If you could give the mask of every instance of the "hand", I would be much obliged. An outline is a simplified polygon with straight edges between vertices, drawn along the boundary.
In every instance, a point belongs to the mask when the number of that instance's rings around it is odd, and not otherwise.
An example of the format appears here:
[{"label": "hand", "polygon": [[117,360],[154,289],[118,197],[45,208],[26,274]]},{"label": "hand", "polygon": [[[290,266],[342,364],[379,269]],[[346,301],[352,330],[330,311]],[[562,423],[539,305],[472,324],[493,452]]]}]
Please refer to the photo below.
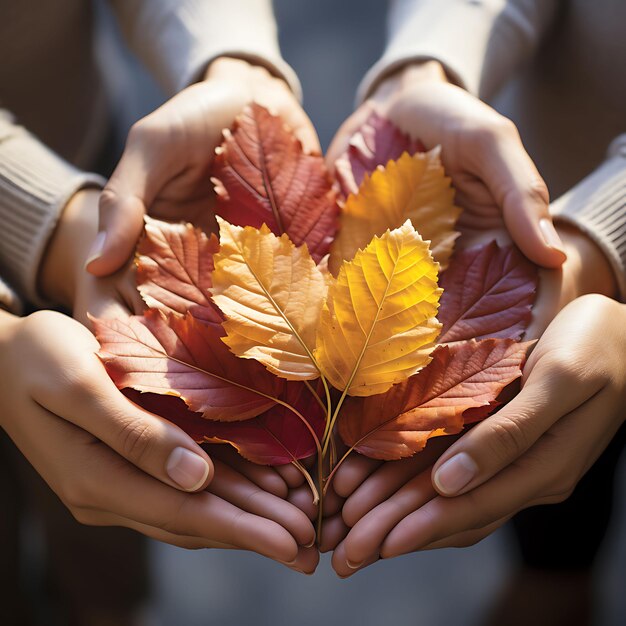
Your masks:
[{"label": "hand", "polygon": [[88,525],[112,525],[129,527],[155,539],[186,548],[222,547],[251,550],[285,563],[296,570],[311,572],[317,564],[317,549],[301,547],[312,544],[316,533],[306,515],[287,501],[288,487],[276,471],[229,458],[229,450],[216,446],[214,461],[178,427],[132,404],[116,388],[96,355],[98,343],[85,327],[61,314],[43,310],[21,319],[0,311],[0,425],[78,520]]},{"label": "hand", "polygon": [[[344,511],[356,510],[358,521],[343,513],[354,526],[333,557],[333,565],[340,575],[348,575],[381,557],[388,558],[416,550],[472,545],[492,532],[520,510],[534,505],[561,502],[569,496],[578,482],[606,447],[624,420],[624,403],[626,399],[626,365],[623,358],[626,348],[626,306],[599,295],[589,295],[577,299],[563,310],[548,327],[525,366],[522,392],[504,408],[460,437],[438,459],[432,470],[416,471],[394,494],[380,505],[378,496],[359,508],[356,498],[359,491],[366,493],[375,473],[347,500]],[[412,459],[408,462],[385,464],[389,477],[384,489],[388,492],[404,480],[403,467],[420,461]],[[335,489],[342,491],[339,472]]]},{"label": "hand", "polygon": [[456,190],[456,201],[464,210],[459,222],[463,237],[460,243],[470,245],[497,237],[502,244],[510,237],[529,259],[544,267],[558,268],[565,259],[562,243],[555,230],[548,212],[548,189],[523,146],[516,128],[512,122],[467,92],[449,83],[440,64],[434,61],[424,63],[407,66],[381,83],[369,101],[360,107],[340,128],[328,152],[328,161],[331,165],[346,149],[351,136],[365,120],[373,107],[410,135],[420,139],[429,149],[441,144],[443,164]]},{"label": "hand", "polygon": [[312,124],[284,81],[270,75],[268,71],[242,60],[220,58],[210,64],[205,80],[182,91],[158,109],[135,124],[131,129],[122,158],[102,194],[100,202],[100,227],[87,265],[88,271],[98,276],[108,275],[120,269],[129,258],[143,227],[143,217],[147,210],[154,217],[171,220],[185,219],[201,227],[209,228],[212,219],[211,208],[214,195],[208,174],[216,147],[221,143],[223,129],[231,126],[235,118],[249,102],[255,101],[281,116],[294,131],[307,151],[319,151],[319,143]]}]

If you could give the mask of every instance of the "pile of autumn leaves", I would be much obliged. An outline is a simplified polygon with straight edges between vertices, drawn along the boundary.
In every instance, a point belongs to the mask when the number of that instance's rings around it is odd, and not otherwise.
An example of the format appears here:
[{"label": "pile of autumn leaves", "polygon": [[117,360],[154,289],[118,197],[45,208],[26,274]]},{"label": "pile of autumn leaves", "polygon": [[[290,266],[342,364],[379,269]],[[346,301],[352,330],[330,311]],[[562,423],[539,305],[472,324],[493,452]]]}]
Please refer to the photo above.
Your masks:
[{"label": "pile of autumn leaves", "polygon": [[520,375],[528,344],[519,342],[529,321],[536,284],[536,269],[513,248],[490,244],[453,253],[459,209],[453,205],[454,192],[442,168],[438,148],[428,151],[375,112],[354,136],[345,155],[335,165],[335,182],[330,178],[321,155],[307,154],[284,123],[259,105],[252,105],[243,112],[218,149],[211,177],[216,191],[219,239],[187,224],[171,224],[148,219],[136,256],[138,288],[148,308],[141,317],[94,320],[102,358],[112,379],[133,401],[179,425],[199,442],[228,442],[252,462],[275,465],[293,462],[303,472],[301,460],[318,452],[318,462],[330,455],[331,470],[336,463],[334,439],[338,435],[347,448],[380,460],[400,459],[420,451],[430,437],[461,432],[464,426],[484,418],[495,408],[500,391]]}]

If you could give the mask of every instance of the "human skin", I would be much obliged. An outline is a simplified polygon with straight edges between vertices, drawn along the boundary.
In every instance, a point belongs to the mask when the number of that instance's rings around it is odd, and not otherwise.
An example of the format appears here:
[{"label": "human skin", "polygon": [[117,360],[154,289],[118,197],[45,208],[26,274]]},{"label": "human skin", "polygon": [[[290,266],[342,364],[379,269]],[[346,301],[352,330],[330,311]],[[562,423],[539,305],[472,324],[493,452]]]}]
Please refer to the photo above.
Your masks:
[{"label": "human skin", "polygon": [[240,59],[221,57],[210,64],[203,80],[185,89],[132,127],[121,159],[102,193],[99,210],[100,226],[87,262],[87,270],[97,276],[107,276],[123,267],[131,255],[143,227],[143,217],[147,212],[154,217],[177,221],[184,219],[202,227],[210,227],[213,218],[210,212],[214,196],[208,173],[213,160],[215,147],[221,143],[223,129],[231,127],[236,116],[253,100],[281,116],[294,131],[306,151],[320,151],[317,134],[296,98],[282,79],[273,76],[264,68]]},{"label": "human skin", "polygon": [[[86,327],[59,312],[39,311],[22,319],[0,312],[0,366],[3,372],[1,426],[78,520],[89,525],[123,525],[156,539],[187,548],[217,547],[253,550],[307,574],[315,570],[319,556],[313,545],[316,533],[307,515],[297,505],[302,499],[301,477],[293,467],[275,470],[248,463],[227,446],[210,446],[210,455],[176,426],[136,406],[117,390],[97,356],[98,343]],[[74,311],[83,322],[88,323],[87,311],[97,315],[125,315],[142,308],[130,273],[124,269],[102,280],[85,272],[84,266],[92,237],[98,226],[98,190],[87,189],[79,191],[66,205],[43,262],[40,275],[40,290],[49,300]]]},{"label": "human skin", "polygon": [[[504,244],[514,240],[530,258],[541,265],[539,291],[527,337],[538,338],[563,307],[580,296],[591,292],[614,296],[615,282],[611,268],[599,247],[574,227],[558,223],[556,233],[541,241],[546,226],[534,228],[547,212],[546,188],[524,151],[515,127],[484,104],[456,87],[448,84],[441,66],[436,61],[404,69],[379,85],[370,102],[355,113],[340,130],[331,147],[330,161],[343,151],[349,137],[373,105],[407,132],[422,139],[428,147],[442,143],[442,157],[457,189],[457,202],[465,209],[459,225],[462,233],[459,245],[469,246],[495,239]],[[496,520],[478,506],[471,511],[491,521],[478,531],[470,527],[469,518],[451,508],[455,499],[450,497],[436,471],[471,441],[482,464],[497,446],[496,435],[480,437],[490,427],[502,434],[500,473],[506,475],[507,468],[518,460],[506,446],[508,435],[500,420],[517,432],[518,421],[513,412],[525,406],[528,428],[534,427],[535,439],[550,439],[553,430],[570,434],[558,425],[573,409],[559,399],[562,364],[533,355],[525,367],[523,391],[511,404],[462,437],[430,442],[426,451],[409,460],[381,463],[353,454],[336,474],[333,490],[346,499],[341,515],[328,519],[323,550],[335,549],[332,562],[338,574],[345,577],[385,556],[392,556],[421,547],[414,522],[419,508],[432,500],[450,502],[448,515],[459,521],[458,538],[441,538],[441,546],[481,539],[520,509],[530,505],[527,497],[511,503],[502,518]],[[612,306],[603,301],[583,299],[574,309],[589,320],[597,309],[602,314]],[[554,424],[547,424],[539,406],[531,404],[539,393],[551,393]],[[571,315],[549,326],[550,335],[562,338],[561,354],[570,343],[565,326]],[[571,377],[578,374],[581,389],[594,389],[585,384],[587,374],[594,375],[592,367],[571,368]],[[464,464],[471,468],[477,463],[462,455],[447,474],[459,478]],[[554,386],[538,385],[539,374],[531,375],[532,369],[544,373],[552,366],[553,371],[547,378]],[[541,479],[537,471],[527,473],[527,488],[536,487]],[[605,401],[612,420],[619,420],[613,396]],[[579,480],[577,463],[565,482],[570,486]],[[463,492],[479,486],[482,482],[479,475],[465,485]],[[522,487],[502,481],[502,494]],[[594,344],[592,336],[578,350],[589,352]],[[606,376],[623,376],[616,360],[613,369]],[[534,353],[541,355],[548,340],[541,340]],[[594,325],[596,341],[600,341],[601,327]],[[472,151],[482,157],[472,164],[470,155]],[[492,179],[480,178],[482,162],[484,178],[491,168]],[[597,431],[596,440],[606,445],[602,433]],[[586,458],[597,456],[599,443]],[[505,187],[517,186],[518,192],[507,192]],[[573,459],[566,453],[561,458],[564,462]],[[450,116],[462,118],[454,124]],[[557,258],[558,250],[567,253]]]}]

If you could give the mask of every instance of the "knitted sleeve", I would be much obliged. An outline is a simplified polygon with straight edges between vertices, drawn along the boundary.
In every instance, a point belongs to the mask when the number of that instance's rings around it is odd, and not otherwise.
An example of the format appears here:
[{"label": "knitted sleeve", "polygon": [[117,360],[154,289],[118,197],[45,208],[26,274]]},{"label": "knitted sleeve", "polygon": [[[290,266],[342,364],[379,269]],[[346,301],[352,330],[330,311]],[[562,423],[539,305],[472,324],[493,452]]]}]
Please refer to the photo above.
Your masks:
[{"label": "knitted sleeve", "polygon": [[[51,234],[66,203],[78,189],[90,186],[102,187],[106,181],[100,176],[80,171],[56,155],[22,127],[14,123],[12,116],[6,111],[0,109],[0,275],[23,299],[37,303],[41,303],[37,290],[37,279],[40,263]],[[3,282],[0,290],[4,295],[3,301],[15,303],[15,298]]]},{"label": "knitted sleeve", "polygon": [[434,59],[442,63],[452,81],[481,98],[490,98],[514,69],[534,52],[545,30],[552,20],[559,4],[559,0],[392,0],[388,19],[388,42],[383,56],[368,72],[361,83],[358,92],[358,100],[363,101],[386,75],[409,62]]},{"label": "knitted sleeve", "polygon": [[277,29],[270,0],[110,0],[129,45],[159,81],[169,95],[173,95],[190,84],[198,80],[209,62],[220,56],[233,56],[250,60],[263,65],[289,83],[296,96],[301,97],[300,84],[294,71],[282,58],[277,40]]},{"label": "knitted sleeve", "polygon": [[568,192],[552,203],[551,208],[555,222],[564,221],[574,225],[589,236],[603,251],[612,265],[622,301],[626,301],[626,133],[613,140],[609,152],[609,158],[597,169]]}]

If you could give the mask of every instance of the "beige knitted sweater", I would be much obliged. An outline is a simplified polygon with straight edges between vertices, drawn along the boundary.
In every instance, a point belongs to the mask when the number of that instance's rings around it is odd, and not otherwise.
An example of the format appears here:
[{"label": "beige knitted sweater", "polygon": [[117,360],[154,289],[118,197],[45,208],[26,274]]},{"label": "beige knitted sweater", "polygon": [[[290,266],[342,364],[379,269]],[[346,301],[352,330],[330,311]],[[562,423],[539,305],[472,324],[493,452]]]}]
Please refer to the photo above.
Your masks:
[{"label": "beige knitted sweater", "polygon": [[[20,0],[0,3],[0,183],[0,304],[17,311],[21,300],[38,302],[36,280],[41,258],[59,215],[68,199],[82,186],[104,184],[102,177],[82,171],[91,165],[102,146],[108,127],[105,95],[93,48],[93,9],[91,0]],[[108,0],[129,46],[157,79],[168,95],[172,95],[196,80],[211,60],[223,54],[256,60],[287,80],[298,95],[300,89],[296,76],[280,55],[270,0]]]},{"label": "beige knitted sweater", "polygon": [[626,0],[391,0],[388,45],[381,59],[367,74],[360,86],[359,96],[362,100],[385,75],[412,60],[438,59],[457,83],[483,99],[493,99],[496,106],[516,122],[526,147],[538,166],[556,200],[551,207],[556,218],[576,224],[600,245],[613,266],[622,297],[626,300],[626,133],[626,105]]}]

